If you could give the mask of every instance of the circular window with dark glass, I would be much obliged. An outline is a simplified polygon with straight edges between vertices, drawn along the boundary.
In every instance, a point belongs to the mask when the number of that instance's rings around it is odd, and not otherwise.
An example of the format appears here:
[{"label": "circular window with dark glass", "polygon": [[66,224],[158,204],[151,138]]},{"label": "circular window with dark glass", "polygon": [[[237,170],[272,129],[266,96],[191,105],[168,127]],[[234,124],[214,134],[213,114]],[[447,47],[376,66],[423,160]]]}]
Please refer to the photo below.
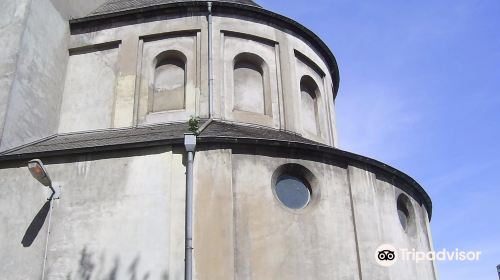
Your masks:
[{"label": "circular window with dark glass", "polygon": [[294,209],[301,209],[305,207],[309,202],[311,198],[311,189],[308,183],[304,180],[295,176],[285,174],[278,177],[275,187],[275,192],[277,197],[283,204],[289,208]]}]

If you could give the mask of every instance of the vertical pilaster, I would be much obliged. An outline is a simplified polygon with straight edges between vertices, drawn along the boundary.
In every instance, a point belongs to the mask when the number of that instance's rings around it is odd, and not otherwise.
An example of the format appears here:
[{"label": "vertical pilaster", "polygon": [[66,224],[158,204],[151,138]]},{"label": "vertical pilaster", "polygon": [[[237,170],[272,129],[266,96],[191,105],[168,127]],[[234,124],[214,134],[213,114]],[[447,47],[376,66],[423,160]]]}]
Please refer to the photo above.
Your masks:
[{"label": "vertical pilaster", "polygon": [[285,34],[280,34],[278,39],[280,47],[280,55],[279,57],[282,83],[283,99],[282,103],[283,105],[283,112],[282,117],[284,120],[284,129],[290,131],[300,131],[298,126],[299,122],[298,121],[299,116],[297,97],[298,99],[297,88],[295,61],[293,49],[289,44]]},{"label": "vertical pilaster", "polygon": [[135,35],[131,35],[124,38],[121,43],[118,58],[118,73],[113,110],[113,127],[126,127],[134,125],[134,106],[135,100],[136,82],[138,54],[139,38]]},{"label": "vertical pilaster", "polygon": [[213,149],[215,150],[201,151],[197,152],[194,165],[194,235],[193,239],[194,243],[194,266],[193,271],[194,275],[194,279],[201,280],[207,279],[228,280],[233,280],[235,276],[234,267],[234,255],[235,249],[234,237],[232,174],[232,154],[231,150],[225,149]]}]

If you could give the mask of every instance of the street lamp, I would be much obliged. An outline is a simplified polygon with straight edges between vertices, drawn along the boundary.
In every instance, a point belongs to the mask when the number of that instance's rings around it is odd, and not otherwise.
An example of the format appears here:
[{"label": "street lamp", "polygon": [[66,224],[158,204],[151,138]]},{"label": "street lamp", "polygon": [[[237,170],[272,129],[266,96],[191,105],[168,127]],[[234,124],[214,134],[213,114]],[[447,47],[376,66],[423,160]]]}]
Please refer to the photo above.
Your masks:
[{"label": "street lamp", "polygon": [[49,188],[52,192],[48,197],[49,200],[54,199],[59,199],[60,197],[61,190],[60,185],[54,184],[51,180],[46,169],[43,164],[41,160],[37,159],[33,159],[28,162],[28,168],[32,176],[43,185]]}]

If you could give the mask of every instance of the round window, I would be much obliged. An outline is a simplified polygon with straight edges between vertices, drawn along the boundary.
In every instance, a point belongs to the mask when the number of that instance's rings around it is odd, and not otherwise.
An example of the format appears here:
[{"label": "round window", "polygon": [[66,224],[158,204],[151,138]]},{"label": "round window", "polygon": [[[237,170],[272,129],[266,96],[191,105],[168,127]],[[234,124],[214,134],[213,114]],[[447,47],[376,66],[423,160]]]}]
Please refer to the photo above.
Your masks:
[{"label": "round window", "polygon": [[309,186],[306,181],[295,176],[289,175],[282,175],[278,177],[275,187],[275,192],[277,197],[283,204],[289,208],[294,209],[301,209],[305,207],[309,202],[311,198],[311,190]]}]

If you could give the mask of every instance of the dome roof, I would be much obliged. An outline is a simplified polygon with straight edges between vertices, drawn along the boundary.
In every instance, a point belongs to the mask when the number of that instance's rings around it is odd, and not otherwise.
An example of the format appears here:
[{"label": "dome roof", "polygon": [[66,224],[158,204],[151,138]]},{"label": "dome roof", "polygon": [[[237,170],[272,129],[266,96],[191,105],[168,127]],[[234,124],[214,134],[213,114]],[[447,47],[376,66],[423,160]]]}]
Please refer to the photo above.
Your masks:
[{"label": "dome roof", "polygon": [[[119,12],[138,9],[160,5],[172,4],[176,3],[189,2],[208,2],[210,1],[188,0],[109,0],[106,2],[91,13],[88,16],[100,15]],[[259,7],[261,7],[252,0],[212,0],[209,2],[222,2]]]}]

